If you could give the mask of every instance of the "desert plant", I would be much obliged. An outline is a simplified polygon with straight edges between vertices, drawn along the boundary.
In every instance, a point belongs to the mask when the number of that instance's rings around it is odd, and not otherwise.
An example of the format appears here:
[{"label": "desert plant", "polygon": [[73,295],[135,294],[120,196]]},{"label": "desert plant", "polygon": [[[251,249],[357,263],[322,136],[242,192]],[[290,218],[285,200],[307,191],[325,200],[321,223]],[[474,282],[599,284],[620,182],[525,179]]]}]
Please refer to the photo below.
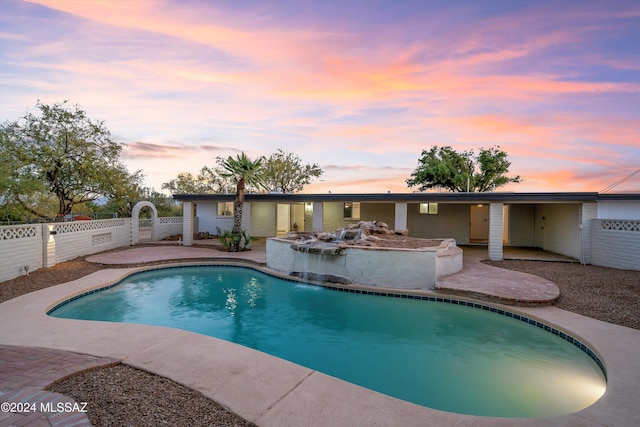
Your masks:
[{"label": "desert plant", "polygon": [[238,251],[243,251],[249,249],[249,244],[257,238],[251,237],[246,230],[240,230],[240,232],[236,233],[231,230],[226,230],[217,237],[227,252],[231,252]]}]

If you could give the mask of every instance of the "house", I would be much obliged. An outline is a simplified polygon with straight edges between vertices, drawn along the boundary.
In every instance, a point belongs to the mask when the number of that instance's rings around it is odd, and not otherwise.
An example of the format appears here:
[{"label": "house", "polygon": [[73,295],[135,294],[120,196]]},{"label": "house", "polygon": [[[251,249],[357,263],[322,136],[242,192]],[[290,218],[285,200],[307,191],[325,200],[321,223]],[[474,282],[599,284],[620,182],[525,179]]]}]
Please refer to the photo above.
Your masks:
[{"label": "house", "polygon": [[[640,193],[602,194],[591,192],[559,192],[537,193],[486,192],[482,193],[394,193],[372,194],[245,194],[242,228],[257,237],[270,237],[283,235],[289,231],[330,231],[360,220],[377,220],[385,222],[395,230],[407,230],[412,237],[433,238],[452,237],[460,245],[487,245],[490,259],[502,260],[504,246],[539,248],[574,258],[583,263],[640,270]],[[193,245],[193,233],[206,231],[212,234],[233,228],[233,194],[176,194],[174,199],[184,204],[183,237],[185,245]]]}]

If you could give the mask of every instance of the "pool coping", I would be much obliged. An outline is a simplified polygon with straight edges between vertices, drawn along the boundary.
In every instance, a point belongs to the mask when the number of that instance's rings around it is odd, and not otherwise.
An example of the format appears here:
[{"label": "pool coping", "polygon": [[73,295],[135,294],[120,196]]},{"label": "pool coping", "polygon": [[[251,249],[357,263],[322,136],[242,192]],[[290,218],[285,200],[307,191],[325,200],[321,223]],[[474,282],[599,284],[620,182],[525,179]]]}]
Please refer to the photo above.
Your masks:
[{"label": "pool coping", "polygon": [[[640,331],[599,321],[553,307],[523,308],[478,301],[478,304],[495,307],[541,321],[569,333],[595,351],[605,365],[608,381],[607,391],[600,400],[588,408],[573,414],[557,417],[523,419],[470,416],[445,412],[417,405],[384,395],[246,347],[190,332],[162,327],[53,318],[46,315],[47,311],[57,304],[76,295],[117,282],[135,272],[159,268],[163,265],[106,269],[67,283],[24,295],[0,304],[0,344],[54,348],[121,360],[130,365],[166,377],[199,391],[244,418],[260,426],[389,425],[427,426],[453,425],[486,426],[535,426],[552,424],[562,426],[640,425],[640,408],[636,408],[640,395],[636,387],[640,380]],[[191,265],[237,265],[266,270],[253,264],[229,260],[170,263],[166,266]],[[472,298],[457,297],[455,299],[475,302]],[[268,269],[268,274],[279,275]],[[381,288],[370,288],[377,293]]]}]

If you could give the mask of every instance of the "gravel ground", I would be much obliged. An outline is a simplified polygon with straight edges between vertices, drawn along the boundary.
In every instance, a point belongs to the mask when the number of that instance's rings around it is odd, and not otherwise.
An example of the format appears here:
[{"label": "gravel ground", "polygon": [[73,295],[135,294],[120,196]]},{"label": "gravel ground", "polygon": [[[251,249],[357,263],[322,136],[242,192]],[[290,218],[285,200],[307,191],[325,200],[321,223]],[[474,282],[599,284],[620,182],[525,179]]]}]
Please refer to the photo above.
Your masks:
[{"label": "gravel ground", "polygon": [[[70,376],[48,389],[73,397],[77,401],[88,402],[88,414],[93,426],[120,426],[155,427],[160,425],[175,426],[249,426],[253,425],[221,407],[217,403],[190,389],[162,377],[122,364],[110,367],[97,369]],[[543,277],[555,283],[560,289],[560,297],[554,305],[560,308],[604,321],[640,330],[640,272],[555,262],[521,261],[484,261],[490,265],[525,272]],[[55,267],[37,270],[29,275],[0,283],[0,302],[40,289],[73,280],[91,273],[104,267],[79,259],[59,264]]]},{"label": "gravel ground", "polygon": [[68,377],[48,388],[49,391],[57,392],[74,398],[78,402],[88,402],[87,414],[94,427],[107,426],[117,426],[154,427],[159,426],[184,427],[214,426],[247,427],[255,425],[226,410],[222,406],[193,390],[162,377],[121,364],[109,367],[91,370]]},{"label": "gravel ground", "polygon": [[483,261],[489,265],[529,273],[542,277],[556,284],[560,291],[560,296],[554,305],[562,309],[607,322],[640,330],[640,271],[621,270],[575,263],[505,260],[507,261]]}]

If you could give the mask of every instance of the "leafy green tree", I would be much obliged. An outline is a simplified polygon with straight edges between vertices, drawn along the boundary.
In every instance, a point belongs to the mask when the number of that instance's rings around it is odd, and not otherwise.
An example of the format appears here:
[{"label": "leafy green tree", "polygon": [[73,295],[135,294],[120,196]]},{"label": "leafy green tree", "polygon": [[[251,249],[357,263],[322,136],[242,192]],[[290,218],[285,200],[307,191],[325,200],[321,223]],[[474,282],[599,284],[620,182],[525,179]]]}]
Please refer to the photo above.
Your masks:
[{"label": "leafy green tree", "polygon": [[204,166],[196,176],[188,172],[179,173],[176,178],[166,183],[162,183],[162,189],[167,190],[172,194],[209,194],[224,193],[230,191],[234,187],[234,183],[228,178],[222,176],[225,172],[222,166],[224,158],[216,158],[217,166],[214,168]]},{"label": "leafy green tree", "polygon": [[209,188],[203,186],[197,177],[191,173],[187,172],[180,172],[177,177],[167,182],[162,184],[161,188],[164,190],[168,190],[171,194],[203,194],[212,193]]},{"label": "leafy green tree", "polygon": [[139,199],[149,201],[155,205],[158,213],[158,217],[167,217],[182,216],[182,210],[181,205],[175,202],[172,197],[167,197],[163,194],[151,188],[145,188],[143,198]]},{"label": "leafy green tree", "polygon": [[[263,171],[260,178],[260,182],[245,182],[245,191],[259,192],[265,189],[272,191],[281,191],[285,193],[291,193],[300,191],[315,178],[319,177],[325,172],[316,164],[309,164],[303,165],[300,157],[292,153],[288,153],[280,149],[263,161]],[[227,159],[220,157],[216,157],[216,167],[203,167],[197,175],[187,172],[179,173],[177,177],[168,182],[162,184],[162,189],[167,190],[172,194],[209,194],[226,193],[232,190],[237,184],[230,178],[224,165]]]},{"label": "leafy green tree", "polygon": [[[39,102],[35,105],[40,111],[39,115],[29,113],[18,121],[3,123],[0,127],[2,143],[0,150],[0,163],[10,165],[1,173],[9,179],[0,189],[3,202],[18,206],[30,214],[44,218],[54,216],[59,219],[71,213],[74,206],[104,197],[117,198],[139,187],[143,177],[140,171],[130,174],[119,160],[122,144],[114,142],[103,121],[92,120],[79,105],[72,106],[66,101],[49,106]],[[44,210],[33,201],[52,194],[58,204],[54,211]]]},{"label": "leafy green tree", "polygon": [[[181,206],[175,203],[172,198],[168,197],[164,194],[158,192],[151,188],[145,187],[138,189],[136,193],[123,197],[109,199],[105,202],[100,204],[93,204],[93,212],[105,214],[108,213],[115,214],[119,217],[130,217],[134,206],[140,201],[147,201],[152,203],[156,208],[159,217],[178,216],[182,216],[182,211]],[[143,209],[140,214],[140,218],[151,218],[149,210]]]},{"label": "leafy green tree", "polygon": [[234,202],[234,224],[231,233],[235,238],[232,241],[232,245],[231,250],[236,252],[244,249],[246,239],[239,238],[245,234],[241,228],[245,191],[247,185],[261,186],[263,181],[263,168],[264,156],[252,161],[248,156],[243,152],[234,158],[230,156],[225,160],[221,164],[225,171],[222,176],[231,179],[236,185],[236,198]]},{"label": "leafy green tree", "polygon": [[442,147],[434,146],[429,150],[423,150],[418,166],[406,181],[409,187],[419,186],[420,191],[433,188],[442,188],[454,192],[481,192],[492,191],[499,187],[511,182],[518,183],[522,180],[520,176],[510,177],[506,176],[511,163],[507,159],[507,154],[498,146],[487,149],[481,148],[479,154],[475,155],[473,150],[458,152],[448,146]]},{"label": "leafy green tree", "polygon": [[305,185],[309,184],[312,179],[320,177],[324,171],[316,164],[309,164],[303,165],[300,157],[292,153],[285,152],[280,148],[265,161],[264,169],[264,186],[271,191],[280,191],[286,193],[301,192]]}]

